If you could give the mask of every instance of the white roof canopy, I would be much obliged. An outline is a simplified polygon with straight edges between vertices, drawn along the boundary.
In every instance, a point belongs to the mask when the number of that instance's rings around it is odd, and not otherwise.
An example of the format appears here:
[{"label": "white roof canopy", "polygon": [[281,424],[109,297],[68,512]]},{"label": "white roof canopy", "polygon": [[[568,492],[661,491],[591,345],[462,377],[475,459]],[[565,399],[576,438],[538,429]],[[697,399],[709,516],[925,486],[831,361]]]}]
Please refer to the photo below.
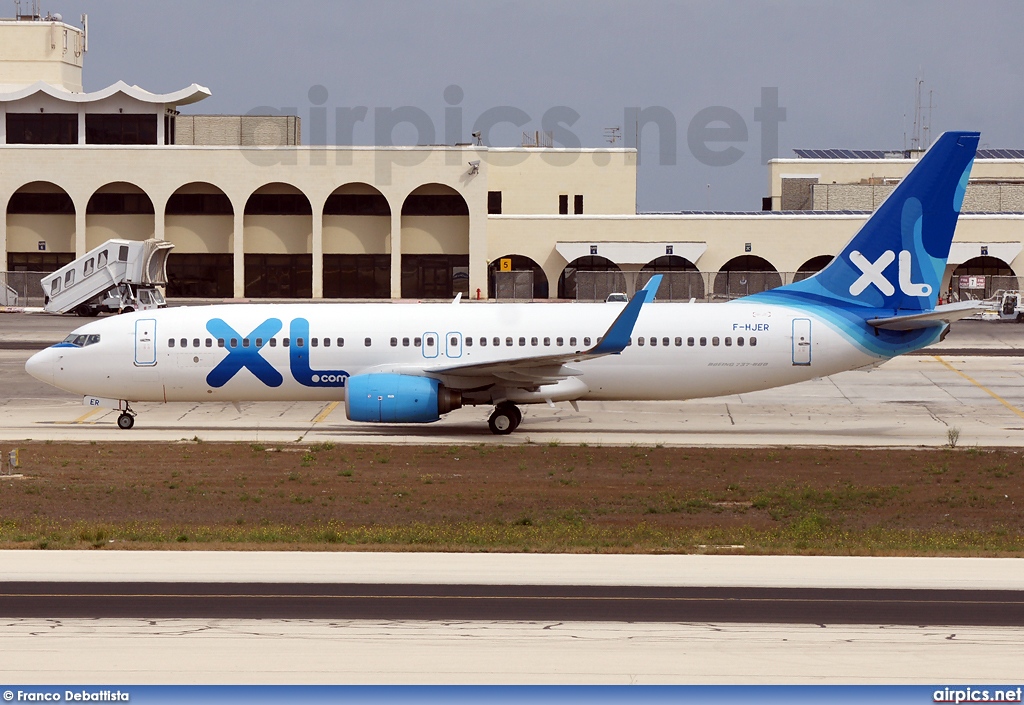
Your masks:
[{"label": "white roof canopy", "polygon": [[208,88],[195,84],[175,92],[162,94],[155,94],[134,85],[129,85],[121,81],[98,91],[77,93],[68,91],[60,87],[40,81],[14,90],[0,91],[0,102],[14,102],[42,92],[58,100],[71,103],[88,103],[100,101],[121,94],[144,103],[172,105],[179,106],[197,102],[210,96],[211,92]]},{"label": "white roof canopy", "polygon": [[685,258],[695,264],[707,249],[707,244],[702,242],[556,242],[556,251],[569,262],[583,256],[600,255],[620,265],[627,264],[638,264],[643,265],[655,259],[669,254]]},{"label": "white roof canopy", "polygon": [[978,242],[953,242],[951,247],[947,264],[956,266],[976,257],[987,256],[999,259],[1008,264],[1012,263],[1024,246],[1021,242],[994,242],[990,243]]}]

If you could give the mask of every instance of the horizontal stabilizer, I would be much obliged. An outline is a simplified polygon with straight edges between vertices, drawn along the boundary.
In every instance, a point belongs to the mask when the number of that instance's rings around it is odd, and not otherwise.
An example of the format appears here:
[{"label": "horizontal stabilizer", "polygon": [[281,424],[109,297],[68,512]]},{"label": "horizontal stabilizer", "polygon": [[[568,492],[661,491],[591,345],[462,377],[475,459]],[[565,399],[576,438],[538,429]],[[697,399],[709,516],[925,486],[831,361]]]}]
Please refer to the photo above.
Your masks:
[{"label": "horizontal stabilizer", "polygon": [[944,325],[981,311],[988,306],[982,301],[963,301],[955,303],[940,305],[929,311],[922,313],[883,318],[870,319],[866,321],[871,326],[884,329],[906,331]]}]

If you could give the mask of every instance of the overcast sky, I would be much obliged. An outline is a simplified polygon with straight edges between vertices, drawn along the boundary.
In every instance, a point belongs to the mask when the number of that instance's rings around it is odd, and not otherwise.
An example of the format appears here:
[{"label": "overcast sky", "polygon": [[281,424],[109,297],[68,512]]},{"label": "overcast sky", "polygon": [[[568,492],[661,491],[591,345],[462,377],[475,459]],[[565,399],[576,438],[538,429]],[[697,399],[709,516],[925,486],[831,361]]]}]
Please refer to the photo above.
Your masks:
[{"label": "overcast sky", "polygon": [[[756,210],[767,193],[767,168],[761,162],[763,122],[754,121],[764,88],[775,89],[786,119],[778,124],[778,156],[791,157],[793,148],[902,149],[913,129],[916,78],[933,94],[932,135],[947,129],[981,130],[983,146],[1021,148],[1024,107],[1024,3],[1012,0],[988,2],[775,0],[760,2],[600,2],[592,0],[513,2],[282,0],[216,1],[44,0],[43,11],[61,12],[72,25],[83,11],[90,15],[90,45],[85,64],[85,90],[96,90],[120,79],[156,92],[177,90],[194,82],[211,88],[212,97],[182,112],[240,114],[263,106],[294,111],[303,118],[303,139],[310,143],[311,86],[325,86],[329,143],[335,143],[334,118],[337,108],[368,107],[367,119],[354,127],[355,144],[374,144],[374,109],[415,106],[430,116],[439,143],[445,141],[445,108],[461,109],[464,141],[483,112],[502,105],[520,109],[531,121],[521,128],[507,123],[490,130],[490,145],[518,145],[524,131],[541,130],[543,115],[562,116],[561,128],[585,147],[605,147],[604,128],[619,125],[632,143],[633,125],[625,125],[627,108],[662,106],[675,122],[675,146],[650,123],[642,132],[637,205],[642,212],[691,209]],[[698,158],[688,144],[688,131],[695,126],[720,127],[747,140],[704,143],[707,150],[739,149],[713,159]],[[394,144],[416,143],[419,135],[410,125],[401,125],[393,131]],[[446,103],[446,87],[461,87],[462,99]],[[734,124],[705,121],[723,115]]]}]

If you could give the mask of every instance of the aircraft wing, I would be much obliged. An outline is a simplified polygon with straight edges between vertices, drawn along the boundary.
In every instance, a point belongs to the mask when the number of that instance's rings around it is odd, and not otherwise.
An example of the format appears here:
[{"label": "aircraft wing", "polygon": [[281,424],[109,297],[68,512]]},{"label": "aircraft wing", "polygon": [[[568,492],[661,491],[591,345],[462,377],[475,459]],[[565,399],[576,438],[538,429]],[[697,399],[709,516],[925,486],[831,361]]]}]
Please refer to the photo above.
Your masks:
[{"label": "aircraft wing", "polygon": [[986,303],[979,301],[964,301],[940,305],[929,311],[922,313],[866,320],[866,323],[874,327],[891,330],[914,330],[947,324],[978,312],[987,308]]},{"label": "aircraft wing", "polygon": [[663,276],[655,274],[642,290],[637,292],[619,314],[596,344],[590,348],[568,352],[524,357],[517,357],[482,363],[466,363],[423,369],[424,373],[445,377],[448,385],[457,388],[475,387],[498,383],[511,387],[528,388],[554,383],[582,373],[568,365],[608,355],[620,354],[629,343],[641,307],[647,302],[653,300]]}]

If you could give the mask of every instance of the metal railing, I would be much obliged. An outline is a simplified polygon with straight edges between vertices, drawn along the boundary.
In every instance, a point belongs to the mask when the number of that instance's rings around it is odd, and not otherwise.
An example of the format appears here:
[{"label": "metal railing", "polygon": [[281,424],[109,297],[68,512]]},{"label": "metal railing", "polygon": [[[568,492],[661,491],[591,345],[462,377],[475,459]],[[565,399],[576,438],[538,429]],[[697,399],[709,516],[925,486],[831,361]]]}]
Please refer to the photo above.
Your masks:
[{"label": "metal railing", "polygon": [[[688,301],[692,300],[706,302],[726,301],[774,288],[807,278],[811,273],[801,272],[727,271],[717,272],[678,271],[663,272],[641,271],[575,271],[565,293],[567,297],[582,301],[604,301],[610,293],[624,293],[630,296],[645,285],[657,273],[664,277],[656,298],[662,301]],[[575,286],[575,297],[571,296]]]},{"label": "metal railing", "polygon": [[42,272],[0,272],[0,306],[39,307],[43,306],[43,291],[40,285],[40,280],[48,273]]}]

